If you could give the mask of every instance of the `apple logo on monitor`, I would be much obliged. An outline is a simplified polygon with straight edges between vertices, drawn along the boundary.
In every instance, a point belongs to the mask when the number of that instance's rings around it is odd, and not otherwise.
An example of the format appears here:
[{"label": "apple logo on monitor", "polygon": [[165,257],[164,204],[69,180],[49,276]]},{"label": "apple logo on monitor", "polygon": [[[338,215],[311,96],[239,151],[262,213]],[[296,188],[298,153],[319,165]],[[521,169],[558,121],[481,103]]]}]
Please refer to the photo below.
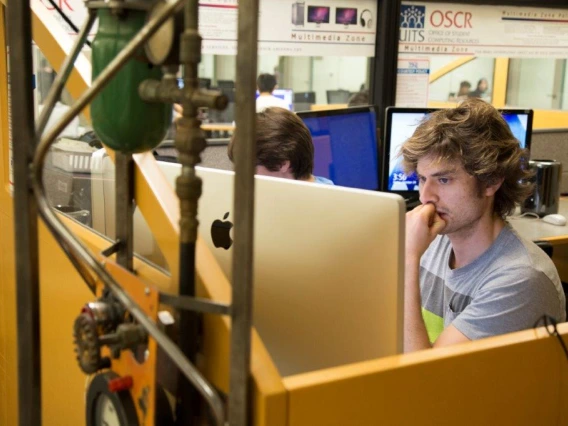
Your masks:
[{"label": "apple logo on monitor", "polygon": [[230,236],[230,231],[234,224],[229,221],[225,220],[229,215],[229,211],[223,216],[223,220],[218,219],[213,222],[211,228],[211,236],[214,246],[217,248],[221,247],[227,250],[231,247],[233,241]]}]

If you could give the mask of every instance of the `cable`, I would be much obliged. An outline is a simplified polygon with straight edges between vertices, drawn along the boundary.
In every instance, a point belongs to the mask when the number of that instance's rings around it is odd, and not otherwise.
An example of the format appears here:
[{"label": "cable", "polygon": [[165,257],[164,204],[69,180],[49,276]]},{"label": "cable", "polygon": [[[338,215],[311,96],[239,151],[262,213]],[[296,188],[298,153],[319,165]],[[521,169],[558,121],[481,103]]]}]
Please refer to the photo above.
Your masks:
[{"label": "cable", "polygon": [[[77,27],[71,20],[61,9],[55,2],[54,0],[48,0],[49,2],[55,10],[59,13],[62,18],[71,28],[75,33],[79,33],[79,29]],[[86,40],[85,43],[90,47],[92,46],[91,45],[90,41]]]},{"label": "cable", "polygon": [[[563,350],[567,360],[568,360],[568,350],[562,337],[558,332],[557,328],[557,324],[556,319],[548,315],[544,315],[538,319],[534,324],[533,328],[538,328],[542,322],[549,336],[556,336]],[[550,328],[548,327],[552,327],[552,331]]]}]

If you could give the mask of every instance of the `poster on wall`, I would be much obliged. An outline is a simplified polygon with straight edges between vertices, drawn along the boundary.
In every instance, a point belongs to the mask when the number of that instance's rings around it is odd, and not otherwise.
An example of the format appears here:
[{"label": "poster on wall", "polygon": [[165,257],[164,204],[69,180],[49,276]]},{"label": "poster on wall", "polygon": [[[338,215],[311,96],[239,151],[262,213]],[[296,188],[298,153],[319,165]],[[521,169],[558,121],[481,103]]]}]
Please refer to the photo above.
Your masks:
[{"label": "poster on wall", "polygon": [[564,58],[568,56],[568,9],[550,9],[525,7],[472,5],[461,4],[410,2],[404,1],[401,6],[399,26],[399,54],[454,55],[529,58]]},{"label": "poster on wall", "polygon": [[[304,1],[280,0],[261,0],[259,14],[259,55],[267,54],[289,56],[374,56],[377,18],[377,2],[372,0],[313,0],[308,3]],[[200,2],[200,32],[203,37],[203,53],[236,55],[238,0],[205,0]]]},{"label": "poster on wall", "polygon": [[[313,0],[309,2],[292,0],[260,0],[258,55],[309,56],[374,56],[377,18],[377,2],[373,0]],[[199,4],[199,31],[203,38],[202,53],[207,54],[236,55],[237,37],[238,0],[201,0]],[[77,29],[82,27],[88,14],[83,0],[52,0]],[[48,13],[51,17],[72,40],[78,33],[61,15],[50,0],[32,0],[32,4]],[[96,23],[90,35],[91,40],[96,33]]]},{"label": "poster on wall", "polygon": [[428,102],[428,96],[430,69],[430,60],[422,58],[405,58],[399,57],[397,63],[396,96],[396,101],[395,105],[402,107],[426,107]]}]

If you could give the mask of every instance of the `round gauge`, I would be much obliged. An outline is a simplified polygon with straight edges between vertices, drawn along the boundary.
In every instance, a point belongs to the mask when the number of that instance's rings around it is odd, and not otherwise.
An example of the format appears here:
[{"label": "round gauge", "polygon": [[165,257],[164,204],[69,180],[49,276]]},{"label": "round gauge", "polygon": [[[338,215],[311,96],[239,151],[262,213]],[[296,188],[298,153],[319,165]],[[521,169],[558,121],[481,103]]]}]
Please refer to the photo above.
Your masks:
[{"label": "round gauge", "polygon": [[95,411],[95,425],[112,426],[121,426],[121,423],[117,413],[117,411],[109,397],[103,394],[101,394],[97,399]]},{"label": "round gauge", "polygon": [[[147,56],[151,63],[155,65],[165,65],[177,63],[179,55],[178,39],[179,35],[183,29],[183,13],[177,13],[173,17],[168,19],[162,25],[146,43],[144,47]],[[155,16],[167,5],[166,1],[156,1],[148,13],[148,21]]]},{"label": "round gauge", "polygon": [[120,378],[117,374],[111,371],[107,371],[96,375],[89,385],[87,396],[87,426],[138,426],[139,424],[135,406],[129,391],[128,390],[112,392],[109,389],[109,383],[114,379]]}]

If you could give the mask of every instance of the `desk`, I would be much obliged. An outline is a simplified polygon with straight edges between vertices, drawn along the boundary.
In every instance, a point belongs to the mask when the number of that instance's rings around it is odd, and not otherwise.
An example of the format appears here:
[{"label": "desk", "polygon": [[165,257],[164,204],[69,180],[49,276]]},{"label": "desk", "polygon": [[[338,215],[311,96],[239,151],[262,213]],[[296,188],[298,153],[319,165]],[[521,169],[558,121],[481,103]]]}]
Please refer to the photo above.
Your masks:
[{"label": "desk", "polygon": [[[521,218],[517,218],[513,217],[509,218],[509,222],[518,233],[524,237],[533,241],[540,240],[545,240],[554,245],[568,244],[568,225],[560,226],[553,225],[546,223],[541,220],[531,217]],[[568,218],[568,197],[561,197],[559,205],[559,213]]]},{"label": "desk", "polygon": [[[544,240],[549,242],[554,246],[552,259],[557,269],[562,281],[568,282],[568,224],[563,226],[558,226],[545,223],[538,219],[528,217],[526,218],[510,218],[509,222],[516,231],[524,237],[533,241],[540,240]],[[568,218],[568,197],[560,198],[559,213]]]},{"label": "desk", "polygon": [[201,126],[202,131],[223,131],[230,132],[234,131],[235,127],[232,123],[205,123],[201,124]]}]

